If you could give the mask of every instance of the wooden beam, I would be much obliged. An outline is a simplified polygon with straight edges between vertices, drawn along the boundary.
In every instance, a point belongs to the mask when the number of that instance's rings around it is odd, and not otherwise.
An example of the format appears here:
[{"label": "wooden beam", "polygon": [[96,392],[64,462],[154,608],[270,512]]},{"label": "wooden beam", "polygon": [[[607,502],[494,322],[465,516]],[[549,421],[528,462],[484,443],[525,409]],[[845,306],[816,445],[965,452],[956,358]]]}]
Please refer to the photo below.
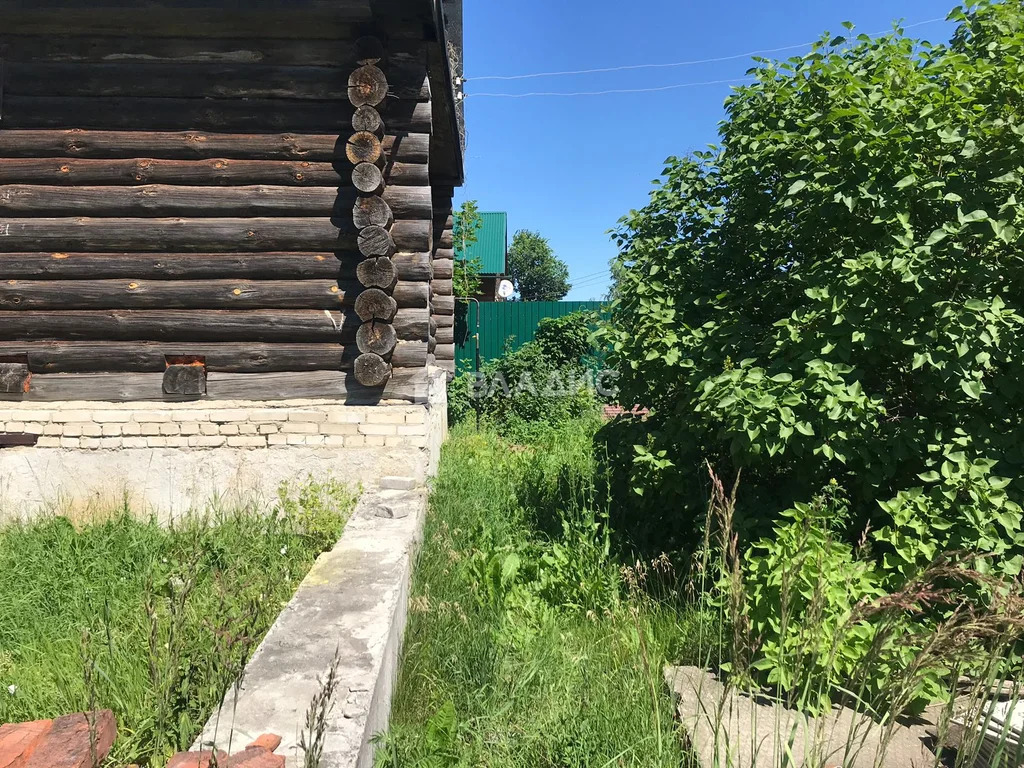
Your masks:
[{"label": "wooden beam", "polygon": [[[128,131],[71,129],[39,130],[13,130],[6,123],[0,134],[0,157],[34,159],[45,157],[107,159],[130,158],[190,159],[294,160],[310,162],[331,162],[345,159],[344,142],[336,133],[320,134],[307,132],[291,133],[226,133],[195,130],[173,131]],[[383,147],[390,163],[426,164],[429,160],[430,133],[403,133],[393,131],[383,139]]]},{"label": "wooden beam", "polygon": [[[0,253],[49,250],[54,251],[98,252],[155,251],[201,252],[318,251],[356,250],[358,246],[355,231],[340,231],[339,225],[354,230],[350,217],[316,218],[156,218],[152,219],[112,218],[0,218]],[[404,221],[395,223],[389,234],[397,251],[422,252],[429,250],[430,221]]]},{"label": "wooden beam", "polygon": [[[331,312],[320,310],[267,310],[245,311],[223,310],[193,311],[171,310],[131,311],[108,310],[104,311],[68,311],[42,312],[0,311],[0,341],[57,340],[118,341],[241,342],[289,343],[312,342],[352,343],[361,322],[353,311]],[[393,322],[400,339],[410,341],[424,341],[429,333],[429,312],[423,309],[399,309]]]},{"label": "wooden beam", "polygon": [[[220,186],[266,185],[304,187],[349,187],[352,182],[350,169],[342,163],[294,161],[218,159],[194,160],[166,160],[147,158],[113,159],[106,160],[55,158],[9,158],[0,163],[0,184],[78,185],[83,186],[108,185],[125,185],[129,186],[153,184]],[[427,164],[390,163],[387,179],[389,187],[427,186],[429,173]]]},{"label": "wooden beam", "polygon": [[[9,62],[4,70],[5,94],[23,96],[240,99],[341,100],[349,98],[348,70],[336,67],[272,66],[253,64],[166,63],[134,60],[103,63],[48,64]],[[426,101],[431,97],[425,78],[425,65],[420,64],[389,66],[385,92],[392,99]]]},{"label": "wooden beam", "polygon": [[[194,36],[158,38],[119,34],[112,36],[86,36],[69,34],[13,35],[5,31],[0,37],[0,54],[10,62],[138,62],[246,64],[336,67],[342,65],[354,65],[363,52],[355,39],[275,39],[257,36],[238,39],[201,38]],[[426,54],[424,42],[413,40],[388,40],[388,62],[423,62]]]},{"label": "wooden beam", "polygon": [[[42,341],[38,342],[0,342],[0,356],[17,356],[26,358],[28,372],[39,374],[124,371],[137,372],[159,372],[165,369],[169,357],[202,357],[209,372],[252,373],[282,371],[349,370],[360,352],[356,344],[306,343],[267,344],[263,343],[141,342],[72,342]],[[391,362],[398,367],[416,367],[426,365],[427,344],[417,342],[398,342],[391,353]]]},{"label": "wooden beam", "polygon": [[[97,280],[123,278],[142,279],[204,279],[215,278],[266,280],[336,279],[355,281],[361,257],[358,253],[304,252],[160,254],[138,253],[122,253],[110,254],[33,252],[29,253],[6,253],[0,256],[0,280],[56,279],[61,280]],[[431,261],[428,253],[399,253],[392,258],[396,279],[417,282],[430,281]]]},{"label": "wooden beam", "polygon": [[[372,405],[384,400],[402,400],[418,403],[425,402],[427,395],[427,373],[425,369],[403,369],[392,376],[383,389],[370,389],[358,384],[349,373],[331,371],[250,373],[209,373],[207,381],[207,396],[201,400],[277,400],[310,398],[335,399],[349,404]],[[86,373],[82,374],[50,374],[34,376],[29,392],[19,395],[0,395],[2,400],[45,401],[92,400],[108,402],[156,401],[172,402],[197,399],[190,396],[167,395],[163,391],[163,373]]]},{"label": "wooden beam", "polygon": [[371,17],[368,0],[340,0],[332,6],[309,7],[300,13],[281,5],[243,10],[213,9],[197,0],[197,6],[183,12],[185,5],[166,2],[161,9],[149,2],[141,9],[137,0],[125,0],[119,4],[108,0],[100,7],[83,2],[78,7],[37,4],[27,9],[10,0],[0,3],[5,33],[23,35],[122,35],[128,33],[140,37],[204,37],[227,38],[272,37],[284,39],[350,39],[358,37],[356,22],[365,22]]},{"label": "wooden beam", "polygon": [[[334,280],[272,280],[250,281],[220,280],[108,280],[40,281],[9,280],[0,283],[0,309],[16,311],[47,310],[132,309],[230,309],[247,310],[270,309],[335,309],[358,306],[358,298],[365,289],[357,282],[341,282]],[[429,284],[421,282],[398,282],[391,293],[397,308],[425,308],[429,299]]]},{"label": "wooden beam", "polygon": [[[12,95],[4,98],[4,125],[13,129],[73,128],[127,130],[184,130],[196,128],[221,131],[284,131],[339,132],[350,129],[354,108],[346,101],[312,101],[277,99],[216,99],[18,96]],[[429,133],[432,127],[430,102],[397,101],[388,104],[387,125],[390,133]]]},{"label": "wooden beam", "polygon": [[[292,187],[261,185],[221,187],[200,187],[151,184],[131,187],[12,185],[0,185],[0,215],[19,217],[55,217],[78,216],[109,217],[172,217],[176,216],[227,217],[292,216],[352,217],[354,209],[364,198],[354,190],[334,187]],[[379,199],[389,214],[383,221],[384,226],[390,225],[392,218],[421,219],[429,218],[430,200],[427,188],[409,187],[393,187]],[[365,226],[354,220],[353,228]]]}]

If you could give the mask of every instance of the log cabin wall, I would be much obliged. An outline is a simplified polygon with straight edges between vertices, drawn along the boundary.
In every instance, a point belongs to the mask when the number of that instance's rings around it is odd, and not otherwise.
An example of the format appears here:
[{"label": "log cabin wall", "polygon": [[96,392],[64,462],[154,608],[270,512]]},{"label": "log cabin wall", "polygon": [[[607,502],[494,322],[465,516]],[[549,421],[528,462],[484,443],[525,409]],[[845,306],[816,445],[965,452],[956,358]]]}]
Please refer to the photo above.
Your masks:
[{"label": "log cabin wall", "polygon": [[[423,21],[342,23],[324,14],[188,11],[154,22],[148,10],[132,21],[91,11],[81,14],[20,13],[14,32],[0,32],[4,92],[0,106],[0,369],[0,397],[20,399],[171,399],[201,395],[263,398],[292,397],[291,381],[326,381],[334,371],[342,381],[354,370],[362,386],[377,387],[406,374],[423,373],[437,342],[438,319],[450,315],[450,260],[444,257],[444,236],[450,237],[450,186],[440,194],[447,202],[438,239],[430,165],[436,111],[431,99],[430,58]],[[182,365],[203,368],[206,381],[178,390],[167,372]],[[324,389],[336,397],[338,382]]]}]

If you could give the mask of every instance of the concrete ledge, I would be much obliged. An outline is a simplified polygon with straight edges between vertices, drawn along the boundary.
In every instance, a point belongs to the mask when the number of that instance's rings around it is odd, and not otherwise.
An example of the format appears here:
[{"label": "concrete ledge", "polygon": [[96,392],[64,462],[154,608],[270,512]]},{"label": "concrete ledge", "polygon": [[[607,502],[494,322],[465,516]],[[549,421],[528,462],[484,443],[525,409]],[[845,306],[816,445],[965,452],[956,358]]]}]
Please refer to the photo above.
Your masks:
[{"label": "concrete ledge", "polygon": [[[249,743],[262,733],[277,733],[284,738],[279,753],[285,755],[289,768],[301,765],[303,756],[298,744],[306,712],[337,652],[340,659],[338,687],[325,738],[322,768],[371,768],[374,755],[373,736],[387,727],[405,623],[413,564],[421,540],[426,511],[426,490],[422,487],[407,491],[377,491],[364,494],[335,549],[321,556],[258,648],[246,670],[241,688],[227,692],[220,711],[212,716],[193,749]],[[399,516],[381,517],[382,494],[387,494],[386,508],[402,507]]]}]

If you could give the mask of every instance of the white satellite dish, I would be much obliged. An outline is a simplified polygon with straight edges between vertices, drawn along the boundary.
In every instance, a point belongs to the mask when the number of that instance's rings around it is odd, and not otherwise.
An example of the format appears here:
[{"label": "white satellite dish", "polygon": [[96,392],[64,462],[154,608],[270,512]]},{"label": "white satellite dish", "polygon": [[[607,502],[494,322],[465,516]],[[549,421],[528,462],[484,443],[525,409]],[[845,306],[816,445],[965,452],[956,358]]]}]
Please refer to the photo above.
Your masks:
[{"label": "white satellite dish", "polygon": [[499,282],[498,290],[498,294],[501,298],[508,299],[514,294],[515,290],[514,284],[509,280],[503,280]]}]

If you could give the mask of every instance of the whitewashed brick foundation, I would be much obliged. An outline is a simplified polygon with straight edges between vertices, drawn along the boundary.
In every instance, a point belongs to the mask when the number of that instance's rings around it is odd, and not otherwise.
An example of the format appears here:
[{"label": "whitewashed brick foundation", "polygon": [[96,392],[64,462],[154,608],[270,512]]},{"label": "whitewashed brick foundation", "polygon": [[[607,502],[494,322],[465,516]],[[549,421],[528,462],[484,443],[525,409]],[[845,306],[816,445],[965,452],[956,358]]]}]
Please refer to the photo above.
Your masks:
[{"label": "whitewashed brick foundation", "polygon": [[202,450],[227,446],[251,449],[270,448],[291,445],[325,445],[338,448],[372,446],[426,448],[429,441],[424,405],[345,406],[332,401],[281,401],[274,403],[231,403],[229,408],[210,409],[208,403],[174,403],[155,409],[148,407],[142,411],[132,404],[104,404],[70,403],[61,404],[7,403],[0,404],[0,432],[39,435],[36,447],[93,450],[176,447]]},{"label": "whitewashed brick foundation", "polygon": [[0,518],[53,506],[108,503],[120,496],[135,499],[145,508],[175,513],[230,496],[248,504],[251,498],[274,499],[280,483],[327,476],[371,488],[382,475],[426,476],[434,472],[447,428],[445,373],[439,370],[430,383],[428,403],[395,402],[369,406],[348,406],[333,400],[165,403],[54,403],[0,402],[0,432],[38,435],[36,446],[0,448]]}]

